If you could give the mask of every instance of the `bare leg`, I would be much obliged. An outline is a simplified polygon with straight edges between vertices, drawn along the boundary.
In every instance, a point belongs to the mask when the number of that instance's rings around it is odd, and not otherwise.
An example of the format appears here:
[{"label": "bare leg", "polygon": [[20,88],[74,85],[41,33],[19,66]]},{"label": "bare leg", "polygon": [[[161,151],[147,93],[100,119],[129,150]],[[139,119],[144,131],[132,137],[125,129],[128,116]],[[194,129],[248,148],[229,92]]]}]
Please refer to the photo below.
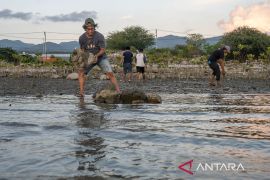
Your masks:
[{"label": "bare leg", "polygon": [[123,73],[123,79],[122,77],[124,83],[125,81],[126,83],[126,75],[127,74]]},{"label": "bare leg", "polygon": [[139,80],[140,73],[138,71],[137,74],[137,80]]},{"label": "bare leg", "polygon": [[143,77],[142,73],[139,73],[139,79],[140,81]]},{"label": "bare leg", "polygon": [[83,70],[79,70],[79,77],[78,78],[79,82],[79,86],[80,90],[79,94],[82,98],[84,96],[84,92],[85,80],[85,75]]},{"label": "bare leg", "polygon": [[209,79],[209,85],[214,86],[216,85],[215,80],[215,76],[213,75],[211,75]]},{"label": "bare leg", "polygon": [[111,83],[114,85],[114,86],[117,92],[120,93],[121,92],[117,81],[113,73],[111,72],[109,72],[105,74],[110,78]]},{"label": "bare leg", "polygon": [[221,81],[217,81],[217,87],[222,87],[223,85]]},{"label": "bare leg", "polygon": [[131,81],[131,73],[128,73],[127,77],[128,75],[128,81]]},{"label": "bare leg", "polygon": [[146,79],[145,73],[142,74],[143,80],[147,80]]}]

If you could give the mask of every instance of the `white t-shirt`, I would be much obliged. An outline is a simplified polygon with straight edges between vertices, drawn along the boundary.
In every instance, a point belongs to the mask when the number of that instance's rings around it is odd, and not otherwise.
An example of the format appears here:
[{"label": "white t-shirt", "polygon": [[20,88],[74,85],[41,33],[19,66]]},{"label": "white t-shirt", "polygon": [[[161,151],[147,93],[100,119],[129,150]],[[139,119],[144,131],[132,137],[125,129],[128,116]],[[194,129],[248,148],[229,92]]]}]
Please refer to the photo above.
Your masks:
[{"label": "white t-shirt", "polygon": [[143,67],[145,66],[144,59],[144,54],[142,53],[138,53],[136,56],[136,66]]}]

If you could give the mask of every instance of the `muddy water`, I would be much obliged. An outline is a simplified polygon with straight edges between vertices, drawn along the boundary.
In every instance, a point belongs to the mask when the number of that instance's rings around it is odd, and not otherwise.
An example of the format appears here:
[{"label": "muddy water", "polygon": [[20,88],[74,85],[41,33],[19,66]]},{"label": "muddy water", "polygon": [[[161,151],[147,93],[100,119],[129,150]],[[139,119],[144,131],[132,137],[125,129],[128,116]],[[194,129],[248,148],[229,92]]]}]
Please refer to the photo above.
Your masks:
[{"label": "muddy water", "polygon": [[[83,101],[71,95],[57,96],[47,96],[42,98],[17,96],[7,97],[0,97],[0,178],[15,179],[51,179],[79,177],[114,179],[184,179],[188,178],[197,179],[269,179],[270,172],[270,94],[165,94],[161,94],[164,103],[157,105],[146,104],[140,105],[113,105],[95,104],[89,95]],[[189,164],[183,167],[194,174],[192,175],[181,170],[177,166],[193,159],[191,170]],[[206,169],[201,168],[218,162],[222,165]],[[237,168],[232,168],[230,164],[234,163]]]}]

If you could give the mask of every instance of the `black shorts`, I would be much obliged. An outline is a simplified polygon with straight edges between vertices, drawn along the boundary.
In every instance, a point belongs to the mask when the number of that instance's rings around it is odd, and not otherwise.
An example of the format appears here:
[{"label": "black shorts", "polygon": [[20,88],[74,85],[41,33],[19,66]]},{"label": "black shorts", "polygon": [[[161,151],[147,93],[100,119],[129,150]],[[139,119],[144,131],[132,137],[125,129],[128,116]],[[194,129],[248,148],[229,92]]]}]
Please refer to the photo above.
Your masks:
[{"label": "black shorts", "polygon": [[220,71],[219,65],[215,62],[211,62],[210,64],[209,62],[209,66],[213,71],[212,75],[216,76],[216,80],[219,81],[220,79],[221,72]]},{"label": "black shorts", "polygon": [[144,73],[145,72],[145,68],[144,67],[136,66],[136,69],[138,73]]}]

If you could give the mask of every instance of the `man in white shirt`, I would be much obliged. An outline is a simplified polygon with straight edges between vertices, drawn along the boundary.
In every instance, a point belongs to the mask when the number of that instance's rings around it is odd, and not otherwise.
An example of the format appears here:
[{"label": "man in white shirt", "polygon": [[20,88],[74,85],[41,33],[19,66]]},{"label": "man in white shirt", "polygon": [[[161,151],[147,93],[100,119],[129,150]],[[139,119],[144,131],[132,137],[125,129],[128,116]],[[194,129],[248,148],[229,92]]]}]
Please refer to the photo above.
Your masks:
[{"label": "man in white shirt", "polygon": [[136,62],[137,76],[138,80],[143,79],[145,79],[145,73],[144,75],[146,64],[146,57],[143,52],[143,49],[139,49],[139,53],[136,56]]}]

